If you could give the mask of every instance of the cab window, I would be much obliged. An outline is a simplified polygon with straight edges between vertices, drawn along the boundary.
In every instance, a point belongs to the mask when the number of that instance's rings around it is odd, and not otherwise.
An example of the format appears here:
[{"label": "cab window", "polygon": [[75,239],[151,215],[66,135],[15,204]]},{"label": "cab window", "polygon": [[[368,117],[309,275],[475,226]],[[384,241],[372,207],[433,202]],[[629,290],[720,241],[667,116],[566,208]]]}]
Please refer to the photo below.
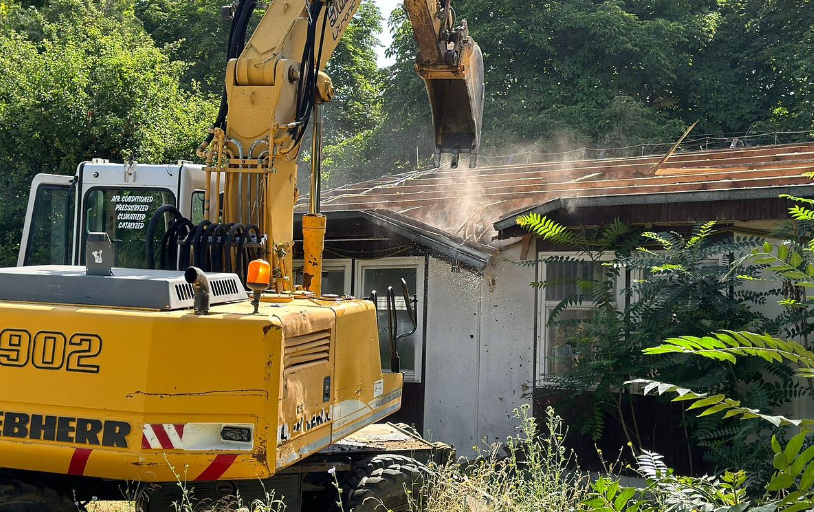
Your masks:
[{"label": "cab window", "polygon": [[[191,222],[196,225],[205,220],[205,190],[196,190],[192,192],[191,199]],[[218,205],[219,209],[218,214],[219,222],[222,222],[224,193],[220,191]]]},{"label": "cab window", "polygon": [[[107,232],[114,244],[115,266],[125,268],[146,268],[146,243],[148,226],[155,212],[163,205],[175,205],[175,196],[169,190],[140,188],[134,189],[108,188],[94,188],[86,194],[84,205],[84,234],[91,232]],[[159,224],[153,239],[160,241],[165,233],[169,215],[163,221]],[[84,239],[81,247],[84,261]]]},{"label": "cab window", "polygon": [[73,189],[68,186],[58,185],[40,185],[37,189],[31,220],[28,242],[23,265],[46,265],[69,264],[70,250],[73,237],[73,222],[74,198]]},{"label": "cab window", "polygon": [[201,190],[197,190],[192,193],[191,200],[191,222],[196,225],[204,220],[205,195],[205,191]]}]

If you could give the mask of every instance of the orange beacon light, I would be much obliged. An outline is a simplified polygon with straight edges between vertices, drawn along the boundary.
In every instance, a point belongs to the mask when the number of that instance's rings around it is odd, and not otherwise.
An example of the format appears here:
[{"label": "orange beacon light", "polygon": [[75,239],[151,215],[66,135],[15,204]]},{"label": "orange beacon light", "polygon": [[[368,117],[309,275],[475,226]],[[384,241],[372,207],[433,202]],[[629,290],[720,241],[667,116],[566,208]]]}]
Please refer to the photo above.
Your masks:
[{"label": "orange beacon light", "polygon": [[253,298],[252,303],[254,307],[254,314],[258,313],[261,295],[269,287],[271,270],[268,262],[262,259],[258,259],[250,262],[247,275],[247,286],[253,291]]}]

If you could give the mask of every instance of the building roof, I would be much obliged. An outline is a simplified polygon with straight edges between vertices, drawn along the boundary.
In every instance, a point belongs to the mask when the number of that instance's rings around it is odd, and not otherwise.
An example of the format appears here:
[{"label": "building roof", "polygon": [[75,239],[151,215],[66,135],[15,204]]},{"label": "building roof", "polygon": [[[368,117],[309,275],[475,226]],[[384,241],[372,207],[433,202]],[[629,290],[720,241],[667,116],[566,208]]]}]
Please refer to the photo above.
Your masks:
[{"label": "building roof", "polygon": [[386,210],[417,228],[426,226],[462,241],[496,247],[498,232],[514,226],[517,215],[537,210],[542,213],[559,208],[590,206],[680,202],[729,201],[777,196],[781,186],[787,194],[798,190],[811,194],[812,181],[802,173],[814,171],[814,143],[795,144],[677,153],[655,170],[661,156],[549,162],[457,169],[444,168],[400,174],[343,186],[322,192],[322,211]]}]

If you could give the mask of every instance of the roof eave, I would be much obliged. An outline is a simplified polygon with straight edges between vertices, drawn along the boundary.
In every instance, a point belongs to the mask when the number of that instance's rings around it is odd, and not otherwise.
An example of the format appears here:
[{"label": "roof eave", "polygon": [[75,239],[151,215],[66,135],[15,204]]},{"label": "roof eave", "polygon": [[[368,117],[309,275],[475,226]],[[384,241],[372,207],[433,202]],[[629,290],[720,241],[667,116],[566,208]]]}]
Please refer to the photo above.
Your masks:
[{"label": "roof eave", "polygon": [[729,201],[740,200],[754,200],[775,198],[784,194],[807,197],[814,196],[814,185],[789,185],[791,186],[743,188],[716,190],[664,192],[645,194],[637,194],[560,198],[514,213],[502,218],[493,224],[499,239],[509,238],[513,236],[504,236],[506,230],[516,226],[518,217],[532,213],[543,215],[562,209],[572,210],[581,208],[655,204],[675,204],[695,202]]},{"label": "roof eave", "polygon": [[[424,247],[430,252],[436,254],[445,259],[461,265],[477,272],[482,272],[489,263],[495,249],[489,246],[475,242],[470,242],[398,213],[386,210],[342,210],[322,212],[328,217],[335,216],[344,220],[355,217],[362,218],[375,225]],[[300,211],[297,216],[304,215]]]}]

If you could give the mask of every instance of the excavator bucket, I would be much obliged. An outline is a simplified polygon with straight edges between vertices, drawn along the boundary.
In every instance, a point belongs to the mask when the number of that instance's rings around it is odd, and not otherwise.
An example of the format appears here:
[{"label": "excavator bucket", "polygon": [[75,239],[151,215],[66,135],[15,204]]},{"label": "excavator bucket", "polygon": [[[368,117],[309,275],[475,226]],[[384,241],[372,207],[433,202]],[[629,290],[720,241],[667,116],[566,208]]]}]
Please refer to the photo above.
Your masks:
[{"label": "excavator bucket", "polygon": [[484,98],[484,72],[483,57],[479,46],[472,41],[461,53],[461,61],[457,71],[450,77],[450,73],[435,73],[429,69],[419,71],[425,82],[432,109],[436,149],[436,164],[440,164],[440,154],[445,153],[451,154],[451,167],[457,167],[460,153],[470,153],[470,167],[476,167],[477,155],[480,143]]},{"label": "excavator bucket", "polygon": [[470,36],[466,20],[457,21],[450,0],[404,0],[404,7],[413,28],[413,34],[419,50],[415,67],[416,71],[425,82],[432,109],[435,137],[435,164],[439,167],[441,153],[451,153],[451,167],[457,167],[460,153],[470,153],[470,167],[475,167],[480,144],[484,97],[484,68],[482,52],[477,44]]}]

